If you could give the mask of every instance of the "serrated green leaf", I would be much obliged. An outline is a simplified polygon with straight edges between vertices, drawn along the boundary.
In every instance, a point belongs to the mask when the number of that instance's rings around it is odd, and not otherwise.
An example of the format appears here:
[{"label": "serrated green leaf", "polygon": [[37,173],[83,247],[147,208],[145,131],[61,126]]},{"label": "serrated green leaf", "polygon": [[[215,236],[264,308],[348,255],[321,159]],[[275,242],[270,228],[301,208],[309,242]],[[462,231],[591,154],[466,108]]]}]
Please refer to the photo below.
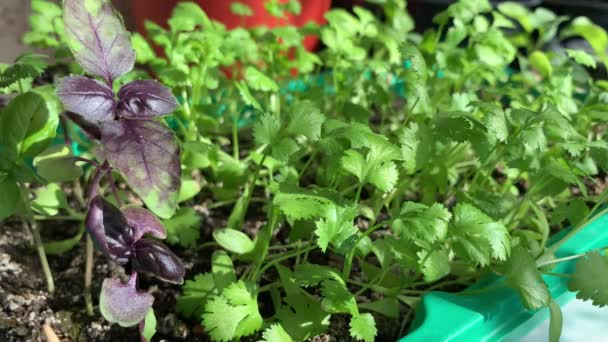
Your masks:
[{"label": "serrated green leaf", "polygon": [[333,207],[340,204],[340,197],[335,192],[322,189],[308,189],[292,187],[283,187],[275,196],[273,200],[273,204],[281,209],[286,216],[292,220],[301,220],[305,219],[326,217]]},{"label": "serrated green leaf", "polygon": [[438,240],[443,240],[447,233],[448,223],[452,216],[450,212],[440,203],[435,203],[430,206],[413,202],[404,202],[401,207],[401,211],[397,219],[393,223],[391,228],[396,234],[402,238],[417,241],[418,239],[431,243]]},{"label": "serrated green leaf", "polygon": [[184,207],[177,210],[174,216],[168,219],[162,221],[167,233],[167,242],[174,244],[178,244],[185,247],[193,246],[200,237],[201,218],[193,208]]},{"label": "serrated green leaf", "polygon": [[288,133],[295,136],[299,135],[303,135],[311,141],[315,141],[320,138],[322,125],[325,121],[325,117],[314,103],[307,100],[295,104],[295,108],[290,115],[290,120],[286,128]]},{"label": "serrated green leaf", "polygon": [[220,295],[213,298],[205,306],[205,311],[202,316],[204,327],[214,341],[229,341],[236,338],[250,335],[261,329],[263,324],[263,319],[259,313],[257,301],[257,294],[251,285],[249,285],[242,281],[239,281],[224,289]]},{"label": "serrated green leaf", "polygon": [[449,274],[451,267],[449,253],[447,250],[443,249],[442,250],[420,251],[418,253],[420,268],[424,277],[425,282],[433,282],[438,280]]},{"label": "serrated green leaf", "polygon": [[584,300],[591,300],[593,305],[601,307],[608,305],[608,259],[604,256],[595,251],[588,253],[577,261],[575,270],[568,284],[569,291],[577,292],[576,298]]},{"label": "serrated green leaf", "polygon": [[377,330],[374,318],[370,313],[363,313],[352,317],[350,323],[350,336],[358,340],[362,340],[366,342],[373,342],[377,334]]},{"label": "serrated green leaf", "polygon": [[179,2],[173,10],[171,17],[168,21],[169,26],[173,32],[182,31],[192,31],[198,26],[205,27],[209,25],[209,19],[205,13],[200,7],[199,5],[193,2]]},{"label": "serrated green leaf", "polygon": [[566,49],[565,50],[565,51],[570,58],[574,59],[575,62],[584,66],[590,67],[594,69],[596,68],[596,62],[594,58],[586,52],[582,50]]},{"label": "serrated green leaf", "polygon": [[204,307],[209,299],[213,296],[219,294],[221,289],[218,289],[215,285],[214,277],[212,273],[197,274],[193,280],[187,280],[182,287],[182,294],[177,298],[176,305],[176,311],[185,317],[193,318],[194,317],[199,318],[204,311]]},{"label": "serrated green leaf", "polygon": [[294,340],[287,333],[283,328],[281,324],[277,323],[273,324],[263,332],[261,342],[291,342]]},{"label": "serrated green leaf", "polygon": [[454,247],[462,256],[466,256],[471,262],[478,264],[482,266],[490,264],[492,258],[505,261],[509,254],[510,248],[510,237],[506,227],[499,221],[495,221],[473,206],[465,203],[459,203],[454,210],[454,219],[450,228],[450,232],[454,240]]},{"label": "serrated green leaf", "polygon": [[279,120],[274,115],[270,114],[263,114],[254,125],[254,137],[256,144],[261,145],[267,144],[270,145],[278,142],[278,138],[280,133],[281,124]]},{"label": "serrated green leaf", "polygon": [[418,167],[417,162],[417,157],[418,147],[421,142],[419,135],[419,126],[415,123],[410,123],[410,125],[402,130],[399,135],[399,142],[401,146],[402,157],[403,163],[405,169],[408,174],[413,174]]},{"label": "serrated green leaf", "polygon": [[270,78],[254,67],[250,66],[245,69],[245,79],[248,83],[249,87],[255,90],[266,92],[278,92],[279,88],[276,82]]},{"label": "serrated green leaf", "polygon": [[277,269],[286,294],[284,298],[284,303],[278,311],[277,316],[281,324],[291,337],[295,340],[303,340],[322,333],[328,328],[329,324],[330,314],[323,311],[319,302],[302,293],[300,288],[296,282],[295,277],[291,271],[285,267],[278,265]]},{"label": "serrated green leaf", "polygon": [[350,293],[346,285],[342,282],[331,279],[326,279],[321,282],[321,293],[323,297],[321,305],[324,311],[331,313],[343,313],[358,314],[358,310],[356,301],[354,295]]},{"label": "serrated green leaf", "polygon": [[7,67],[0,75],[0,88],[8,87],[21,80],[28,79],[34,79],[43,73],[47,66],[46,60],[47,56],[39,54],[27,53],[18,57],[15,61],[15,63]]},{"label": "serrated green leaf", "polygon": [[294,278],[296,283],[300,286],[314,286],[319,284],[325,280],[331,280],[336,281],[344,285],[345,283],[340,273],[330,267],[309,263],[303,263],[296,266],[294,273]]},{"label": "serrated green leaf", "polygon": [[357,209],[353,207],[339,207],[332,204],[332,208],[327,210],[325,218],[315,222],[316,227],[315,234],[318,238],[317,243],[324,253],[330,244],[339,250],[347,240],[358,232],[358,229],[353,225],[353,221],[357,214]]}]

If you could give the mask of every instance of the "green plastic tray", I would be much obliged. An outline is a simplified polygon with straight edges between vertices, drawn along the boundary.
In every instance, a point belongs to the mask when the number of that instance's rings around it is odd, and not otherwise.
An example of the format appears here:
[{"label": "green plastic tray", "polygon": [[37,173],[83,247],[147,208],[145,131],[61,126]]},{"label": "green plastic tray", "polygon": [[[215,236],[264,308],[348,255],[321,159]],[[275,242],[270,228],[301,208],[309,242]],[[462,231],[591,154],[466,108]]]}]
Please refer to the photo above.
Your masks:
[{"label": "green plastic tray", "polygon": [[[507,286],[475,295],[459,295],[442,292],[431,292],[423,297],[409,333],[399,342],[421,342],[462,341],[471,342],[500,341],[507,337],[514,339],[524,336],[548,317],[548,309],[533,311],[524,308],[517,294]],[[578,233],[561,246],[557,252],[557,257],[563,257],[582,253],[608,245],[608,213],[598,216]],[[550,276],[544,276],[552,296],[562,307],[576,296],[567,290],[568,279]],[[551,272],[571,274],[574,270],[576,260],[558,264]],[[497,277],[472,285],[471,289],[484,287],[501,282],[503,278]],[[556,241],[565,231],[552,239]]]}]

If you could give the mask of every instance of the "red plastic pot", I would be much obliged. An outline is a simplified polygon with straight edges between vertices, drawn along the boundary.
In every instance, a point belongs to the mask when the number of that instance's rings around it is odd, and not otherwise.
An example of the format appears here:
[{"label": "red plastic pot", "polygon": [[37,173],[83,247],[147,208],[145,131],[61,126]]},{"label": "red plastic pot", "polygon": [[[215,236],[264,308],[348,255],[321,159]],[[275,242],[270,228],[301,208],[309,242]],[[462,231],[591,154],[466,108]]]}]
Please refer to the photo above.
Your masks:
[{"label": "red plastic pot", "polygon": [[[233,1],[225,0],[195,0],[211,19],[217,20],[225,24],[228,29],[240,26],[248,28],[261,26],[265,26],[270,28],[289,24],[294,26],[301,27],[311,21],[321,24],[325,23],[324,15],[331,5],[331,0],[300,0],[302,10],[299,16],[288,14],[285,19],[278,19],[265,12],[264,3],[268,0],[240,0],[239,2],[246,4],[252,9],[253,15],[248,17],[242,18],[233,14],[230,10],[230,3]],[[136,29],[141,33],[145,33],[144,21],[149,20],[165,26],[174,6],[180,1],[178,0],[133,0],[132,8]],[[310,51],[314,49],[319,41],[317,37],[309,36],[304,39],[303,45]],[[280,0],[280,2],[287,2],[287,0]]]}]

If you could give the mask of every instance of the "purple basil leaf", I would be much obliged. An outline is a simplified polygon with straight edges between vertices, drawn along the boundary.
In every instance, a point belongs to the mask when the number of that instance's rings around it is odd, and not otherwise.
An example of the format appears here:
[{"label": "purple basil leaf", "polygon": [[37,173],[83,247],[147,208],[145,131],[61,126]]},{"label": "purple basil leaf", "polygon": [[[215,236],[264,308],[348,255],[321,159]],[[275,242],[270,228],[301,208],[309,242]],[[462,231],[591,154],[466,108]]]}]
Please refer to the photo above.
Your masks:
[{"label": "purple basil leaf", "polygon": [[125,117],[133,119],[145,119],[170,114],[177,108],[178,104],[170,89],[155,81],[151,80],[139,80],[127,84],[121,88],[118,94],[119,101],[118,108],[118,114]]},{"label": "purple basil leaf", "polygon": [[85,71],[90,74],[102,77],[110,85],[118,77],[128,72],[133,68],[135,60],[135,53],[132,47],[129,36],[120,17],[116,14],[108,0],[64,0],[64,23],[68,44],[75,58]]},{"label": "purple basil leaf", "polygon": [[124,327],[134,326],[144,319],[148,310],[154,302],[154,298],[151,294],[143,292],[138,292],[136,288],[136,280],[137,274],[133,273],[128,283],[124,284],[117,279],[106,278],[103,283],[99,303],[100,310],[105,319],[112,323],[117,323]]},{"label": "purple basil leaf", "polygon": [[144,234],[149,234],[160,239],[165,239],[167,235],[166,231],[159,219],[153,214],[144,208],[134,207],[123,208],[123,213],[128,223],[134,230],[134,241],[138,240],[144,236]]},{"label": "purple basil leaf", "polygon": [[159,278],[169,282],[182,284],[185,273],[184,266],[178,257],[167,247],[159,241],[143,238],[135,243],[133,258],[133,271],[140,271],[153,274]]},{"label": "purple basil leaf", "polygon": [[101,130],[100,126],[96,123],[87,120],[80,115],[70,111],[66,111],[65,114],[68,118],[81,128],[84,133],[90,138],[96,140],[101,140]]},{"label": "purple basil leaf", "polygon": [[130,186],[142,199],[149,209],[162,218],[169,218],[174,214],[177,204],[178,195],[181,184],[180,151],[178,143],[171,130],[162,123],[151,120],[133,120],[124,119],[104,122],[102,126],[102,143],[106,157],[112,167],[121,172]]},{"label": "purple basil leaf", "polygon": [[97,122],[111,120],[114,115],[115,103],[113,91],[108,86],[97,80],[82,76],[71,76],[63,79],[58,86],[57,94],[65,106],[67,110],[77,113],[89,121]]},{"label": "purple basil leaf", "polygon": [[125,217],[121,211],[116,207],[97,195],[90,203],[89,210],[85,219],[85,226],[97,248],[101,250],[104,254],[117,262],[121,264],[126,264],[129,260],[132,254],[133,244],[135,243],[134,234],[134,230],[128,225]]}]

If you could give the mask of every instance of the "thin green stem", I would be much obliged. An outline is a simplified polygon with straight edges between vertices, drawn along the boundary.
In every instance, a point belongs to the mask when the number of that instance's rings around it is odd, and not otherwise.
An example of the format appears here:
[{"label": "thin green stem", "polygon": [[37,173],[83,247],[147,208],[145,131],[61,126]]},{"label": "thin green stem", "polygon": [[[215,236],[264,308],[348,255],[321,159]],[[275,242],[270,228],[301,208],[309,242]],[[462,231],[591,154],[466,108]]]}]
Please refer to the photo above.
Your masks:
[{"label": "thin green stem", "polygon": [[354,203],[359,203],[361,194],[362,192],[363,186],[363,182],[359,183],[355,197]]},{"label": "thin green stem", "polygon": [[62,221],[60,220],[67,221],[81,221],[84,219],[84,215],[62,215],[50,216],[38,215],[34,215],[34,219],[38,221],[48,221],[55,220]]},{"label": "thin green stem", "polygon": [[20,191],[25,208],[26,212],[26,218],[28,222],[31,233],[33,237],[35,246],[39,257],[49,293],[53,293],[55,289],[54,281],[52,273],[49,266],[46,254],[38,226],[33,214],[28,194],[28,189],[21,183],[19,183]]},{"label": "thin green stem", "polygon": [[240,155],[239,148],[238,125],[238,120],[235,115],[232,127],[232,133],[233,153],[233,157],[237,160],[239,160]]},{"label": "thin green stem", "polygon": [[550,276],[558,277],[568,279],[572,278],[571,277],[571,275],[563,273],[547,272],[541,272],[542,274]]},{"label": "thin green stem", "polygon": [[[266,258],[268,251],[269,244],[273,233],[278,224],[280,216],[280,212],[278,208],[274,208],[273,211],[270,224],[268,228],[269,228],[268,236],[269,236],[268,240],[266,244],[260,252],[259,257],[259,261],[256,265],[255,270],[253,274],[255,280],[259,280],[260,276],[263,274],[264,270],[262,267],[263,262]],[[274,260],[278,260],[282,258],[278,258]]]},{"label": "thin green stem", "polygon": [[391,220],[386,220],[379,223],[369,228],[359,236],[355,243],[347,255],[344,262],[343,273],[344,278],[349,278],[352,267],[352,262],[356,251],[356,247],[361,240],[372,233],[376,230],[381,228],[393,222],[396,219],[389,219]]},{"label": "thin green stem", "polygon": [[540,268],[549,265],[551,265],[563,262],[577,259],[586,255],[586,253],[580,253],[582,254],[578,254],[560,258],[550,260],[537,264],[537,268]]},{"label": "thin green stem", "polygon": [[316,249],[316,246],[313,245],[301,250],[298,250],[284,255],[284,256],[277,258],[266,264],[259,270],[258,275],[260,276],[268,269],[284,261],[289,259]]},{"label": "thin green stem", "polygon": [[92,280],[94,251],[92,239],[88,233],[86,236],[86,243],[85,254],[86,260],[85,264],[84,287],[84,297],[87,315],[92,316],[94,313],[92,301],[91,286]]},{"label": "thin green stem", "polygon": [[317,153],[316,149],[310,156],[306,163],[305,164],[301,169],[298,175],[298,179],[302,179],[301,178],[305,173],[316,157]]}]

